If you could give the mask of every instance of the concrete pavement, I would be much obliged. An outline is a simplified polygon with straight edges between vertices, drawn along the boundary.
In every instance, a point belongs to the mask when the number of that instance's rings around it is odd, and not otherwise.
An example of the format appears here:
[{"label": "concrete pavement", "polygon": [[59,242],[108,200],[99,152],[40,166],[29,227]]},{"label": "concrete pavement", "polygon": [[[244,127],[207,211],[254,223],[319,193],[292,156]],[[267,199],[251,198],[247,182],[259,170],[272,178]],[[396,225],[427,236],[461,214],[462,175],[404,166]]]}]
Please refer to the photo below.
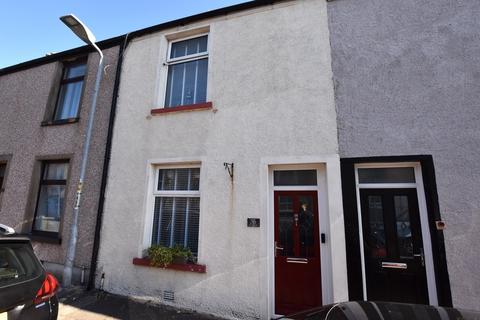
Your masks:
[{"label": "concrete pavement", "polygon": [[91,291],[87,292],[80,288],[71,288],[73,289],[63,290],[59,293],[60,306],[58,320],[104,320],[123,319],[127,320],[142,319],[155,320],[159,319],[166,320],[185,320],[189,319],[210,320],[222,320],[215,317],[186,310],[176,309],[168,306],[135,300],[127,297],[115,295],[100,291]]}]

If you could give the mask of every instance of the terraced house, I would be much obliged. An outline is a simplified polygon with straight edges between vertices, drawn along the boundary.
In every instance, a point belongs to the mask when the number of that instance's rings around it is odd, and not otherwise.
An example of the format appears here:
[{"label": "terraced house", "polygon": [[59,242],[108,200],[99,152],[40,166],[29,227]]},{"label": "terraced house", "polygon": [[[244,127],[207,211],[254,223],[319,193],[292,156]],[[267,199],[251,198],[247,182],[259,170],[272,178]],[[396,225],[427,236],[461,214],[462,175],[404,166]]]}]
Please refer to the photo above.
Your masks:
[{"label": "terraced house", "polygon": [[[227,317],[263,319],[320,304],[348,299],[345,241],[341,196],[340,172],[326,2],[322,0],[250,2],[167,23],[131,33],[124,53],[101,237],[97,275],[98,282],[103,274],[104,289],[115,293],[147,297]],[[173,264],[166,269],[150,267],[145,251],[154,244],[188,246],[195,256],[196,264]]]},{"label": "terraced house", "polygon": [[[98,58],[88,47],[81,47],[12,66],[0,70],[0,166],[0,222],[12,226],[17,232],[31,236],[36,253],[48,269],[61,279],[70,232],[76,189],[80,173],[80,164],[88,113],[90,109]],[[99,96],[86,177],[81,214],[79,218],[79,242],[74,263],[74,282],[88,279],[93,249],[97,212],[102,183],[107,137],[119,49],[117,38],[99,44],[104,51],[106,66]]]},{"label": "terraced house", "polygon": [[[477,2],[377,2],[301,0],[297,1],[254,1],[155,26],[131,34],[123,65],[102,235],[97,271],[109,291],[151,298],[231,318],[268,318],[317,305],[346,300],[387,300],[478,309],[480,279],[474,270],[479,261],[476,249],[479,204],[474,195],[478,185],[478,96],[474,83],[478,68],[475,58],[480,44],[474,33],[479,28],[473,14],[480,9]],[[146,252],[153,245],[189,247],[195,256],[195,264],[173,264],[166,268],[153,268]]]},{"label": "terraced house", "polygon": [[[102,42],[111,66],[104,80],[89,175],[77,265],[91,267],[91,284],[113,293],[143,298],[234,319],[269,319],[303,309],[347,300],[386,300],[478,309],[480,278],[475,268],[480,262],[479,242],[480,136],[479,130],[480,20],[480,2],[472,0],[401,1],[287,0],[279,1],[252,1],[164,23]],[[38,253],[51,267],[62,264],[65,233],[70,218],[82,134],[93,57],[83,48],[4,69],[0,73],[0,104],[6,115],[0,119],[0,219],[33,236]],[[160,266],[153,265],[149,247],[189,248],[192,257]]]}]

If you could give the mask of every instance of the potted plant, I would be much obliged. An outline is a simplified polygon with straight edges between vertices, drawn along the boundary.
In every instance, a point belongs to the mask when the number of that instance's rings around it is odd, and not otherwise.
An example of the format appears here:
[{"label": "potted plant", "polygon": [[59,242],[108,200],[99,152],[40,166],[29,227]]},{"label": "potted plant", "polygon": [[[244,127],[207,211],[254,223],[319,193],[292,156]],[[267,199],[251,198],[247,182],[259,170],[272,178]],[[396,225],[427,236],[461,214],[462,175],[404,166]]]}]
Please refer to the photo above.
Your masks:
[{"label": "potted plant", "polygon": [[193,257],[191,252],[190,249],[184,247],[179,245],[175,245],[172,249],[171,247],[173,258],[172,263],[179,264],[184,264],[190,261]]},{"label": "potted plant", "polygon": [[171,248],[159,245],[152,245],[148,250],[148,256],[150,260],[152,265],[162,267],[166,267],[172,263],[177,264],[184,264],[188,262],[193,262],[193,256],[190,249],[177,245]]}]

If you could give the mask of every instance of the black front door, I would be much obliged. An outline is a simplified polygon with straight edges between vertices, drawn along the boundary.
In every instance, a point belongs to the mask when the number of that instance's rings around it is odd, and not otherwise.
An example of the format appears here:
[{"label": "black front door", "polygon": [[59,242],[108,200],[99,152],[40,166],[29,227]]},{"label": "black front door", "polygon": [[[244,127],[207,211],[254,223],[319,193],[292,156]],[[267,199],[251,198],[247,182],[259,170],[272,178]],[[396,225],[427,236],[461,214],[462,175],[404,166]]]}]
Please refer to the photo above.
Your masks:
[{"label": "black front door", "polygon": [[367,293],[368,300],[402,302],[428,304],[428,297],[422,236],[416,189],[360,189],[366,275]]}]

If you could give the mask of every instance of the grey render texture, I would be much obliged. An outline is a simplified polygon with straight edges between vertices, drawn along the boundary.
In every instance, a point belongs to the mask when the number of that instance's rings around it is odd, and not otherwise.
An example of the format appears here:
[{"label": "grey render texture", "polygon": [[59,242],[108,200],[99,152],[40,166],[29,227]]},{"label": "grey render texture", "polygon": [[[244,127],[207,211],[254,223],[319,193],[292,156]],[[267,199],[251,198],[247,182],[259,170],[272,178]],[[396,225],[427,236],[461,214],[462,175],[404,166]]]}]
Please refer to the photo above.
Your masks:
[{"label": "grey render texture", "polygon": [[[89,53],[88,58],[87,71],[81,103],[78,122],[60,125],[41,126],[42,121],[46,120],[47,106],[56,100],[56,96],[52,97],[51,89],[59,85],[58,73],[62,71],[62,62],[58,61],[36,65],[20,71],[2,74],[0,78],[0,151],[0,160],[8,160],[7,175],[4,185],[5,190],[0,201],[0,222],[12,226],[18,232],[27,234],[31,232],[38,190],[42,160],[53,159],[70,159],[64,210],[60,226],[61,245],[34,240],[33,245],[36,253],[58,276],[65,259],[76,189],[79,175],[82,148],[98,62],[98,53]],[[116,68],[119,46],[104,50],[106,65],[98,99],[87,170],[79,219],[79,231],[75,267],[89,267],[91,258],[102,174]]]},{"label": "grey render texture", "polygon": [[477,269],[480,262],[480,199],[478,195],[480,188],[480,84],[480,2],[476,0],[454,0],[396,1],[387,0],[355,1],[340,0],[329,2],[328,8],[330,34],[334,76],[340,153],[341,157],[362,157],[429,154],[433,156],[441,214],[446,224],[444,234],[453,305],[459,307],[477,309],[480,298],[480,274]]}]

